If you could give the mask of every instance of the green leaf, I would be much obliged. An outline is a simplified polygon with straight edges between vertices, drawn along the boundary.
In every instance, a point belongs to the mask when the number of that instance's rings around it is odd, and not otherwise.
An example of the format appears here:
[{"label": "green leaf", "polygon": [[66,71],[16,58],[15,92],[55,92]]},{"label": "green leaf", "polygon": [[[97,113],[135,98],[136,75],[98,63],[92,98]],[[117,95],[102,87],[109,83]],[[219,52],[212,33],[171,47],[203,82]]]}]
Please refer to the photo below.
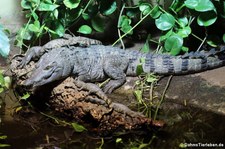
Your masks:
[{"label": "green leaf", "polygon": [[191,29],[188,25],[187,27],[185,27],[181,29],[178,30],[177,34],[183,38],[184,38],[188,37],[191,33]]},{"label": "green leaf", "polygon": [[9,39],[5,33],[4,33],[2,29],[0,29],[0,52],[1,56],[5,57],[6,58],[8,56],[10,49]]},{"label": "green leaf", "polygon": [[117,138],[116,141],[116,143],[122,143],[123,142],[122,138]]},{"label": "green leaf", "polygon": [[77,123],[71,123],[71,125],[76,132],[82,132],[87,130],[84,126],[80,125]]},{"label": "green leaf", "polygon": [[186,27],[184,26],[188,25],[188,21],[187,17],[182,17],[184,18],[179,18],[178,21],[180,26],[181,24],[181,27]]},{"label": "green leaf", "polygon": [[199,0],[186,0],[184,3],[187,8],[193,9],[198,6]]},{"label": "green leaf", "polygon": [[208,35],[207,41],[207,45],[208,44],[213,47],[217,47],[220,43],[221,41],[220,37],[215,35]]},{"label": "green leaf", "polygon": [[5,83],[4,78],[4,77],[1,73],[0,76],[0,86],[4,86]]},{"label": "green leaf", "polygon": [[209,0],[186,0],[184,3],[186,7],[190,8],[191,9],[195,9],[196,11],[203,12],[214,10],[215,8],[214,4]]},{"label": "green leaf", "polygon": [[35,24],[29,24],[28,28],[29,28],[30,31],[39,33],[41,31],[40,28],[40,23],[37,19],[34,23]]},{"label": "green leaf", "polygon": [[149,42],[147,40],[144,45],[141,49],[141,52],[146,53],[148,53],[150,51]]},{"label": "green leaf", "polygon": [[24,9],[31,9],[32,7],[32,3],[27,0],[22,0],[21,3],[21,7]]},{"label": "green leaf", "polygon": [[148,75],[147,78],[146,82],[150,83],[154,82],[158,80],[155,76],[151,75]]},{"label": "green leaf", "polygon": [[1,94],[4,90],[4,88],[2,87],[0,87],[0,92]]},{"label": "green leaf", "polygon": [[4,84],[4,86],[9,89],[9,88],[11,84],[11,80],[9,76],[8,76],[4,77],[5,86]]},{"label": "green leaf", "polygon": [[138,102],[138,103],[142,103],[143,100],[142,99],[143,92],[140,90],[135,90],[134,93],[135,96]]},{"label": "green leaf", "polygon": [[124,33],[133,34],[132,26],[130,25],[131,23],[131,19],[124,15],[123,14],[120,18],[119,23],[118,21],[118,26]]},{"label": "green leaf", "polygon": [[225,34],[223,34],[223,41],[225,44]]},{"label": "green leaf", "polygon": [[63,36],[65,32],[65,28],[60,21],[55,21],[54,24],[54,29],[53,29],[58,36],[61,37]]},{"label": "green leaf", "polygon": [[126,11],[126,15],[130,18],[134,18],[138,13],[139,15],[139,9],[137,8],[127,8]]},{"label": "green leaf", "polygon": [[101,0],[100,7],[100,11],[103,15],[107,15],[106,16],[111,14],[116,10],[117,6],[116,1],[112,0],[103,0],[102,2]]},{"label": "green leaf", "polygon": [[10,145],[8,144],[1,144],[0,142],[0,147],[5,148],[6,147],[10,147]]},{"label": "green leaf", "polygon": [[217,19],[217,13],[216,15],[215,11],[207,11],[209,12],[202,13],[198,16],[197,21],[197,23],[201,26],[209,26],[213,24]]},{"label": "green leaf", "polygon": [[138,64],[136,70],[136,74],[139,75],[143,73],[144,71],[142,65],[144,64]]},{"label": "green leaf", "polygon": [[141,11],[143,15],[148,15],[146,14],[150,13],[151,9],[151,5],[148,3],[141,3],[139,6],[139,10]]},{"label": "green leaf", "polygon": [[209,0],[199,0],[199,2],[197,6],[196,5],[195,10],[200,12],[204,12],[212,10],[216,9],[215,8],[215,7],[211,1]]},{"label": "green leaf", "polygon": [[156,7],[155,5],[151,11],[152,11],[150,14],[151,17],[155,19],[159,17],[162,13],[160,10],[158,4]]},{"label": "green leaf", "polygon": [[189,50],[189,48],[184,46],[182,46],[181,50],[184,52],[188,52]]},{"label": "green leaf", "polygon": [[91,34],[92,32],[91,26],[90,28],[88,25],[82,25],[78,30],[77,32],[84,34]]},{"label": "green leaf", "polygon": [[29,95],[31,94],[27,93],[25,94],[20,98],[24,100],[25,100],[29,98],[31,96]]},{"label": "green leaf", "polygon": [[52,11],[59,7],[60,5],[50,3],[46,3],[42,1],[41,0],[39,7],[38,5],[38,9],[36,10],[41,11]]},{"label": "green leaf", "polygon": [[164,41],[165,40],[171,36],[173,32],[172,28],[170,31],[169,29],[168,33],[167,31],[165,35],[161,35],[160,37],[160,41]]},{"label": "green leaf", "polygon": [[163,14],[159,17],[159,18],[155,20],[155,25],[156,23],[157,28],[163,31],[169,30],[170,29],[174,26],[175,22],[175,18],[170,14],[169,13],[165,13]]},{"label": "green leaf", "polygon": [[7,136],[5,135],[1,136],[0,137],[1,140],[7,139]]},{"label": "green leaf", "polygon": [[63,0],[64,5],[68,8],[73,9],[78,7],[80,3],[81,0]]},{"label": "green leaf", "polygon": [[165,46],[166,51],[170,52],[172,55],[176,55],[179,54],[183,45],[183,38],[179,37],[181,36],[176,35],[172,35],[172,36],[168,38],[165,42],[164,48]]},{"label": "green leaf", "polygon": [[104,18],[103,18],[98,15],[94,17],[91,21],[92,26],[95,30],[99,32],[103,32],[104,30],[105,25],[104,20]]}]

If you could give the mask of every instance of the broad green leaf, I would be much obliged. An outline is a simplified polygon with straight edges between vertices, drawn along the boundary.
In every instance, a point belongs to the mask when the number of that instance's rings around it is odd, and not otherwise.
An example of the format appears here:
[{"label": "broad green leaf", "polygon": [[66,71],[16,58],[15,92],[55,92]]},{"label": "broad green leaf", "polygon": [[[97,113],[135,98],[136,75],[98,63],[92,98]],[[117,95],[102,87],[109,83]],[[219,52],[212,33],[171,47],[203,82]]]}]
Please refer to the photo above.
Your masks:
[{"label": "broad green leaf", "polygon": [[73,9],[78,7],[80,3],[81,0],[63,0],[64,5],[68,8]]},{"label": "broad green leaf", "polygon": [[186,27],[184,26],[188,25],[188,21],[187,17],[182,17],[184,18],[179,18],[178,21],[180,26],[181,24],[181,27]]},{"label": "broad green leaf", "polygon": [[160,41],[164,41],[165,40],[173,34],[173,30],[172,29],[168,31],[168,33],[167,31],[165,35],[161,35],[160,37]]},{"label": "broad green leaf", "polygon": [[80,125],[77,123],[71,123],[71,125],[76,132],[82,132],[87,130],[84,126]]},{"label": "broad green leaf", "polygon": [[39,21],[35,21],[34,24],[29,24],[28,28],[29,28],[30,31],[38,33],[40,32],[40,22]]},{"label": "broad green leaf", "polygon": [[103,0],[102,2],[101,0],[100,7],[100,11],[102,14],[108,16],[106,15],[110,15],[116,10],[117,6],[116,1],[112,0]]},{"label": "broad green leaf", "polygon": [[31,9],[32,7],[32,3],[27,0],[22,0],[21,3],[21,7],[24,9]]},{"label": "broad green leaf", "polygon": [[62,37],[64,35],[65,31],[65,29],[61,22],[57,21],[55,21],[54,24],[54,30],[59,37]]},{"label": "broad green leaf", "polygon": [[130,25],[131,23],[131,19],[124,15],[123,14],[120,18],[118,25],[118,26],[124,33],[133,34],[132,26]]},{"label": "broad green leaf", "polygon": [[53,12],[54,17],[57,19],[58,19],[59,13],[58,9],[55,9]]},{"label": "broad green leaf", "polygon": [[136,74],[139,75],[143,73],[144,71],[142,65],[143,64],[138,64],[136,70]]},{"label": "broad green leaf", "polygon": [[5,57],[6,58],[8,56],[10,49],[9,39],[5,33],[4,33],[2,29],[0,29],[0,52],[1,56]]},{"label": "broad green leaf", "polygon": [[199,2],[197,6],[196,5],[195,10],[200,12],[204,12],[212,10],[216,9],[215,8],[215,7],[211,1],[209,0],[199,0]]},{"label": "broad green leaf", "polygon": [[165,42],[164,48],[165,46],[166,51],[170,52],[172,55],[176,55],[179,54],[183,45],[183,38],[179,37],[181,36],[176,35],[172,35],[172,36],[168,38]]},{"label": "broad green leaf", "polygon": [[29,40],[32,38],[32,32],[31,32],[26,28],[22,27],[18,32],[18,36],[22,39]]},{"label": "broad green leaf", "polygon": [[148,3],[141,3],[139,6],[139,10],[141,11],[143,15],[148,15],[146,14],[150,13],[151,9],[151,5]]},{"label": "broad green leaf", "polygon": [[199,2],[199,0],[186,0],[184,3],[187,8],[193,9],[198,6]]},{"label": "broad green leaf", "polygon": [[197,23],[201,26],[209,26],[213,24],[217,19],[217,14],[213,11],[207,11],[209,12],[205,12],[200,14],[197,19]]},{"label": "broad green leaf", "polygon": [[170,29],[174,26],[175,22],[175,18],[170,14],[169,13],[165,13],[163,14],[159,17],[159,18],[155,20],[155,25],[156,23],[157,28],[163,31],[169,30]]},{"label": "broad green leaf", "polygon": [[38,5],[38,10],[41,11],[52,11],[59,7],[60,5],[48,3],[46,3],[42,1],[41,2],[39,6]]},{"label": "broad green leaf", "polygon": [[160,10],[158,4],[156,7],[155,5],[151,11],[152,11],[150,14],[151,17],[155,19],[159,17],[162,13]]},{"label": "broad green leaf", "polygon": [[92,32],[91,26],[90,28],[88,25],[82,25],[78,30],[77,32],[84,34],[91,34]]},{"label": "broad green leaf", "polygon": [[83,11],[82,16],[84,20],[89,20],[91,18],[88,13],[84,13]]},{"label": "broad green leaf", "polygon": [[177,34],[183,38],[184,38],[188,37],[191,33],[191,28],[188,26],[187,26],[183,28],[178,30]]},{"label": "broad green leaf", "polygon": [[150,51],[149,42],[147,40],[144,45],[141,49],[141,52],[146,53],[148,53]]},{"label": "broad green leaf", "polygon": [[104,30],[105,25],[104,20],[103,18],[98,15],[94,17],[91,21],[92,26],[95,30],[99,32],[103,32]]},{"label": "broad green leaf", "polygon": [[191,9],[195,9],[195,10],[200,12],[204,12],[212,10],[216,9],[215,8],[214,4],[209,0],[187,0],[183,3],[185,3],[185,6]]}]

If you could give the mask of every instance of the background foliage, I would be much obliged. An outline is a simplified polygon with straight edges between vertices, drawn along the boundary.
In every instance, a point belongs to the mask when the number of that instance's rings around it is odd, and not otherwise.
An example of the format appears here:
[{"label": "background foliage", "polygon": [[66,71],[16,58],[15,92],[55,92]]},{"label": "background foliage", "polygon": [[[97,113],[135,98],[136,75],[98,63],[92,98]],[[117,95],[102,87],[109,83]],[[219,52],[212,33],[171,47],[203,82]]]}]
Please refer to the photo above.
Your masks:
[{"label": "background foliage", "polygon": [[[183,51],[185,52],[189,50],[189,47],[185,45],[186,42],[191,35],[201,42],[201,45],[206,42],[212,46],[214,46],[225,41],[225,36],[221,37],[211,38],[207,31],[208,27],[212,25],[217,21],[220,20],[224,21],[225,13],[225,2],[222,0],[171,0],[168,2],[162,0],[133,0],[135,1],[127,0],[120,1],[112,0],[22,0],[21,5],[26,15],[28,22],[20,30],[17,37],[17,45],[21,47],[24,45],[25,41],[35,41],[40,38],[45,34],[47,34],[52,38],[62,37],[69,28],[75,25],[80,24],[76,32],[84,34],[90,34],[94,32],[104,32],[106,24],[115,15],[117,19],[118,34],[119,38],[116,43],[126,36],[132,35],[138,25],[144,22],[146,18],[151,19],[160,33],[160,38],[156,39],[150,36],[149,35],[143,50],[149,50],[149,44],[156,43],[158,46],[157,51],[166,52],[176,55]],[[197,25],[202,29],[205,35],[202,39],[198,35],[193,32],[193,28]]]}]

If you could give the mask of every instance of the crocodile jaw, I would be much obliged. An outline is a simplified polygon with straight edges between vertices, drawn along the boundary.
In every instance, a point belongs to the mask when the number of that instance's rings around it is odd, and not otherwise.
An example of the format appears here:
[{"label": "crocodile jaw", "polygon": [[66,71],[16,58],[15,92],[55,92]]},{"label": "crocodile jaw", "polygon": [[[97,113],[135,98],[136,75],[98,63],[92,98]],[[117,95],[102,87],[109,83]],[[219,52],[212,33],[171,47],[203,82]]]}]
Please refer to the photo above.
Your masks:
[{"label": "crocodile jaw", "polygon": [[38,87],[46,84],[63,78],[62,74],[63,70],[62,67],[58,67],[54,66],[55,67],[48,70],[37,68],[39,69],[34,70],[34,71],[31,75],[31,77],[24,81],[23,84],[25,86],[32,86],[34,89],[34,87]]}]

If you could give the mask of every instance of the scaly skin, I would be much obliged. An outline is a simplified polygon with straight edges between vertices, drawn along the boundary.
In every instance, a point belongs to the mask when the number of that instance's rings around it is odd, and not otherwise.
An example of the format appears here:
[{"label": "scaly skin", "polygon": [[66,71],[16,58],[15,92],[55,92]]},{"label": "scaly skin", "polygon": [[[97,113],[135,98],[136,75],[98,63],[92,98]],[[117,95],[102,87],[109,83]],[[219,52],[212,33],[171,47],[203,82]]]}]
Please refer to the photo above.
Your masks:
[{"label": "scaly skin", "polygon": [[[111,79],[103,88],[104,93],[111,93],[115,89],[119,87],[124,84],[126,80],[126,76],[136,76],[137,67],[140,63],[140,59],[144,57],[145,62],[142,66],[144,73],[154,73],[158,74],[167,75],[171,74],[176,75],[198,72],[219,67],[225,65],[225,46],[220,46],[219,49],[213,49],[208,52],[204,52],[204,51],[187,54],[180,56],[173,56],[161,54],[151,54],[141,53],[138,51],[129,51],[120,49],[115,47],[99,45],[91,45],[85,48],[72,46],[70,47],[64,47],[53,49],[41,57],[36,66],[36,69],[32,73],[31,77],[24,82],[24,85],[27,86],[39,87],[46,84],[57,80],[61,80],[69,76],[73,76],[78,79],[78,84],[79,86],[91,91],[89,92],[94,92],[107,102],[108,100],[105,95],[97,85],[91,84],[92,82],[96,82],[103,81],[111,77]],[[82,83],[84,82],[88,84]],[[126,111],[126,109],[122,109]]]},{"label": "scaly skin", "polygon": [[52,40],[44,45],[42,46],[35,46],[29,49],[26,54],[24,58],[22,60],[18,66],[18,67],[22,68],[27,64],[33,59],[39,59],[42,55],[46,53],[52,49],[58,48],[66,46],[76,46],[86,47],[92,45],[100,45],[102,44],[101,41],[84,37],[79,36],[75,37],[72,37],[72,36],[65,39],[65,38],[56,39]]}]

